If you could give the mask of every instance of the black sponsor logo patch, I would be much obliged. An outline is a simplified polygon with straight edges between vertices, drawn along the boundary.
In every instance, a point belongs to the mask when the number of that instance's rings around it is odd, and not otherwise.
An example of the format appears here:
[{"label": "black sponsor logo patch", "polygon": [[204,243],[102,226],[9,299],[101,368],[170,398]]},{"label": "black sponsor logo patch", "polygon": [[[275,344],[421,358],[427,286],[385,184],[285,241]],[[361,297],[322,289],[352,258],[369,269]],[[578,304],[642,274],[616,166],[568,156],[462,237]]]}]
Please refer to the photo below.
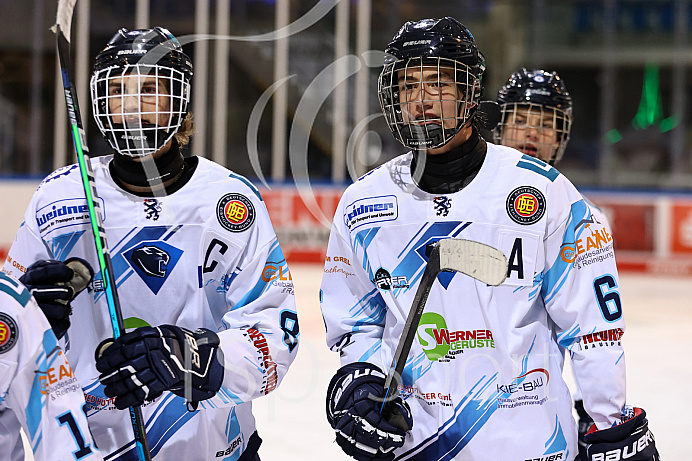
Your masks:
[{"label": "black sponsor logo patch", "polygon": [[0,312],[0,354],[4,353],[12,349],[17,342],[19,334],[18,328],[16,322],[7,314]]},{"label": "black sponsor logo patch", "polygon": [[390,290],[392,285],[392,279],[390,274],[387,270],[383,268],[379,268],[376,272],[373,281],[377,287],[383,290]]},{"label": "black sponsor logo patch", "polygon": [[546,203],[544,195],[537,189],[531,186],[522,186],[513,190],[507,197],[506,206],[507,212],[510,218],[515,222],[522,225],[528,225],[533,224],[539,221],[545,213]]},{"label": "black sponsor logo patch", "polygon": [[217,217],[220,224],[226,229],[232,232],[242,232],[249,228],[253,223],[255,219],[255,210],[253,204],[248,198],[240,194],[230,193],[223,196],[217,204]]}]

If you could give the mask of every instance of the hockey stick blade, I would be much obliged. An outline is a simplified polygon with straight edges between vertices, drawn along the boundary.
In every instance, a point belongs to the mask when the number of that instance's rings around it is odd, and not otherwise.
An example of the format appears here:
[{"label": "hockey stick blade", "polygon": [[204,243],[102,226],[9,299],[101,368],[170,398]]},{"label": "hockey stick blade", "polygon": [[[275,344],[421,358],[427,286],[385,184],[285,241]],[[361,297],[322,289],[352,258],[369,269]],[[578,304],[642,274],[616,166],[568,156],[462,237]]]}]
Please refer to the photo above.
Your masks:
[{"label": "hockey stick blade", "polygon": [[[112,326],[115,339],[119,337],[124,330],[120,305],[117,293],[114,272],[109,252],[99,204],[92,167],[88,157],[88,150],[76,93],[74,89],[74,81],[70,73],[70,47],[69,40],[71,27],[72,15],[76,0],[59,0],[58,5],[56,23],[52,29],[56,34],[57,47],[64,93],[71,131],[90,220],[90,225],[98,259]],[[146,433],[144,419],[140,407],[130,407],[129,411],[134,438],[134,448],[139,461],[152,461]]]},{"label": "hockey stick blade", "polygon": [[69,43],[71,35],[71,25],[74,7],[76,3],[76,0],[59,0],[58,5],[56,19],[56,24],[50,29],[58,35],[58,27],[62,32],[65,38]]},{"label": "hockey stick blade", "polygon": [[505,281],[507,269],[507,260],[503,252],[491,246],[474,241],[454,238],[439,240],[440,271],[452,271],[462,273],[489,285],[497,286]]},{"label": "hockey stick blade", "polygon": [[508,265],[507,260],[503,252],[491,246],[470,240],[447,238],[429,245],[430,251],[429,259],[416,292],[384,385],[384,399],[371,395],[374,400],[383,401],[379,412],[388,416],[388,404],[394,400],[398,393],[398,385],[421,317],[431,289],[440,272],[445,271],[462,273],[489,285],[496,286],[501,284],[505,280]]}]

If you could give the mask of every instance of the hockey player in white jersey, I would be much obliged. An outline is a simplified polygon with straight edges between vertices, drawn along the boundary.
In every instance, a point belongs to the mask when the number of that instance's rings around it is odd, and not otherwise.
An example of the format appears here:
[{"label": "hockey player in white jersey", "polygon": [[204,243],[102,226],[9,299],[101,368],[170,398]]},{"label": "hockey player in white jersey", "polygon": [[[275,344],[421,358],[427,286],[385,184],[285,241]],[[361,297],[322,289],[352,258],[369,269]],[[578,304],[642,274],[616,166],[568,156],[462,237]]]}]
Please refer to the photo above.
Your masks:
[{"label": "hockey player in white jersey", "polygon": [[[485,142],[478,134],[477,111],[485,62],[470,32],[454,18],[407,22],[388,45],[378,87],[380,103],[393,136],[411,150],[365,175],[345,191],[335,215],[327,253],[328,265],[341,269],[325,271],[320,294],[329,348],[340,353],[342,363],[327,390],[327,417],[344,452],[360,460],[574,460],[577,455],[577,433],[569,391],[561,375],[565,349],[572,355],[577,380],[584,395],[584,406],[596,423],[594,460],[625,454],[633,459],[658,459],[643,411],[626,406],[624,355],[620,341],[625,328],[611,239],[606,228],[592,222],[589,206],[566,178],[548,164],[510,148]],[[458,273],[441,273],[432,288],[402,375],[397,404],[391,416],[379,413],[382,387],[427,259],[426,245],[448,237],[474,240],[501,249],[509,261],[506,282],[495,288]]]},{"label": "hockey player in white jersey", "polygon": [[[1,459],[24,460],[22,443],[18,428],[23,428],[36,461],[63,461],[88,460],[98,461],[103,459],[95,445],[88,427],[83,393],[75,375],[67,360],[49,323],[29,291],[18,281],[0,272],[0,370],[0,420],[4,430],[0,437]],[[77,290],[70,293],[68,298],[74,296],[86,286],[87,279],[81,279]],[[60,289],[66,291],[70,289],[64,284]],[[69,298],[64,305],[69,308]]]},{"label": "hockey player in white jersey", "polygon": [[[573,104],[571,96],[567,90],[564,82],[557,73],[538,69],[528,70],[523,68],[511,75],[503,87],[498,91],[497,102],[501,111],[501,120],[493,134],[496,143],[512,147],[528,155],[538,158],[554,167],[563,156],[571,133]],[[578,424],[579,444],[579,458],[583,461],[587,461],[586,448],[583,438],[594,422],[584,409],[581,394],[578,388],[573,391],[576,411],[579,416]],[[609,231],[610,227],[606,217],[599,208],[587,201],[592,214],[591,218],[595,224],[601,225]]]},{"label": "hockey player in white jersey", "polygon": [[[91,159],[125,325],[127,332],[114,341],[100,272],[95,275],[91,295],[75,300],[64,347],[85,394],[90,427],[100,449],[108,460],[137,460],[128,407],[141,405],[153,459],[216,460],[257,460],[261,440],[255,428],[251,401],[276,389],[297,353],[299,332],[291,276],[260,194],[248,180],[202,157],[182,155],[180,150],[192,133],[192,119],[188,111],[192,65],[178,41],[166,29],[127,30],[122,28],[96,57],[90,88],[93,114],[115,154]],[[74,165],[56,170],[41,183],[30,204],[4,267],[17,276],[35,260],[82,257],[98,268],[78,167]]]}]

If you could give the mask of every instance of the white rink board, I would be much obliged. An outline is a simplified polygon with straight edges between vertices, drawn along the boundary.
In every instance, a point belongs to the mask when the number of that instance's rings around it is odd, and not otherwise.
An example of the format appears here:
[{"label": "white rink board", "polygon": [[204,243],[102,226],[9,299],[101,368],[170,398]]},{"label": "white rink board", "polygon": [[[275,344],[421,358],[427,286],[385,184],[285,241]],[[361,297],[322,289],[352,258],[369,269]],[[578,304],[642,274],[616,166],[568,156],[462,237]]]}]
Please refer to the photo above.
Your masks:
[{"label": "white rink board", "polygon": [[[688,357],[692,347],[692,282],[689,278],[669,279],[662,277],[624,274],[620,276],[622,298],[627,322],[627,331],[623,339],[626,352],[628,383],[628,403],[645,408],[662,458],[666,460],[679,460],[688,459],[689,446],[687,438],[692,427],[686,416],[687,409],[684,405],[685,390],[692,381],[692,366]],[[332,375],[339,365],[338,355],[326,349],[323,323],[320,312],[318,295],[322,271],[321,266],[292,264],[291,271],[296,289],[301,335],[301,342],[298,355],[282,384],[271,395],[255,401],[254,408],[259,433],[264,441],[260,449],[260,457],[264,461],[346,460],[350,458],[343,454],[334,441],[333,433],[326,420],[325,411],[325,397],[326,387]],[[569,370],[566,374],[569,383],[573,381]]]}]

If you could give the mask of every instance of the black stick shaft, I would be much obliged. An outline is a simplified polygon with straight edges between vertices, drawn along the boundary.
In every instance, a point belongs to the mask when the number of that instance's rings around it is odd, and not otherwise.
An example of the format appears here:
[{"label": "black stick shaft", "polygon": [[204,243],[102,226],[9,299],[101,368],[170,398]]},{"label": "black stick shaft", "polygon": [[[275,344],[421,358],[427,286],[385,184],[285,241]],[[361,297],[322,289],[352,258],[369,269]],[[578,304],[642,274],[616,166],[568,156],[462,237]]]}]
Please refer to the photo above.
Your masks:
[{"label": "black stick shaft", "polygon": [[431,289],[436,278],[440,271],[440,262],[439,245],[434,242],[428,261],[415,295],[396,351],[393,358],[391,366],[384,385],[385,390],[384,399],[381,409],[381,414],[386,408],[387,404],[396,398],[399,384],[403,370],[415,336],[417,327],[423,312]]}]

